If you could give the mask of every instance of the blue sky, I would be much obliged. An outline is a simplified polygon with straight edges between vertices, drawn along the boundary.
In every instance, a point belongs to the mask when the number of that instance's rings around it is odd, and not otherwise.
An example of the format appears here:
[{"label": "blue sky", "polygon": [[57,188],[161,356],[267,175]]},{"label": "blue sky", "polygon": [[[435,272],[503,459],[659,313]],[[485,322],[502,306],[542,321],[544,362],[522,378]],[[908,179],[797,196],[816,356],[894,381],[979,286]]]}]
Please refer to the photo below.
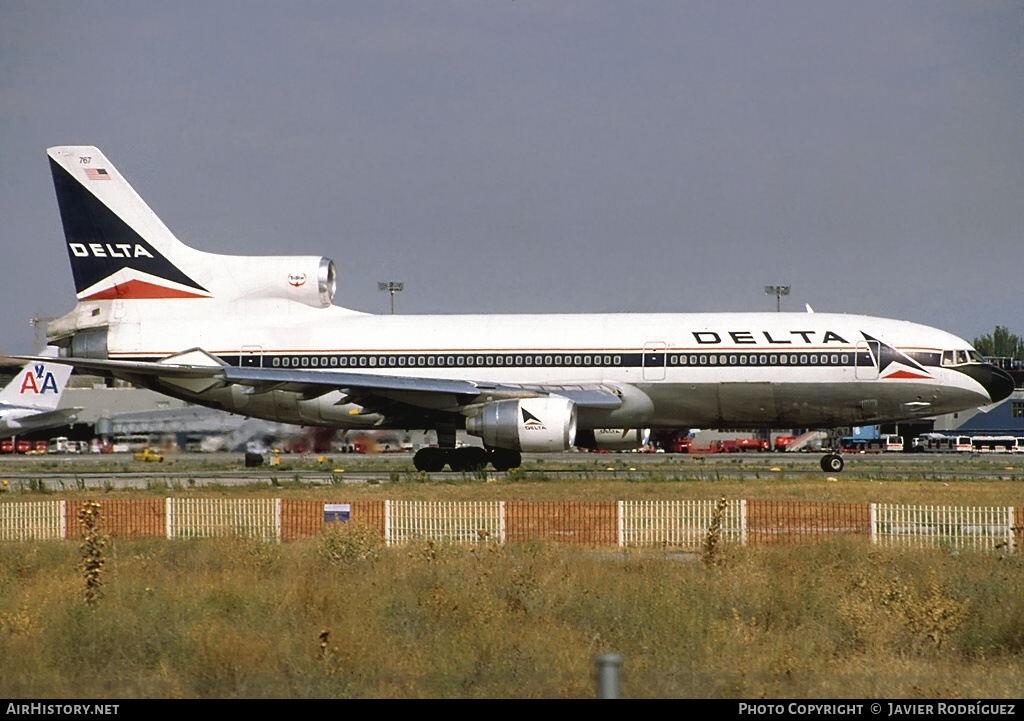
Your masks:
[{"label": "blue sky", "polygon": [[338,305],[387,313],[388,295],[377,290],[378,280],[405,281],[395,307],[406,313],[774,310],[764,285],[791,284],[782,308],[874,314],[928,323],[970,339],[1000,324],[1023,334],[1020,260],[1024,248],[1024,7],[1018,2],[409,2],[0,2],[0,246],[1,352],[30,352],[32,315],[59,316],[72,308],[74,296],[45,150],[59,144],[97,144],[180,239],[203,250],[237,254],[320,254],[335,258],[339,271]]}]

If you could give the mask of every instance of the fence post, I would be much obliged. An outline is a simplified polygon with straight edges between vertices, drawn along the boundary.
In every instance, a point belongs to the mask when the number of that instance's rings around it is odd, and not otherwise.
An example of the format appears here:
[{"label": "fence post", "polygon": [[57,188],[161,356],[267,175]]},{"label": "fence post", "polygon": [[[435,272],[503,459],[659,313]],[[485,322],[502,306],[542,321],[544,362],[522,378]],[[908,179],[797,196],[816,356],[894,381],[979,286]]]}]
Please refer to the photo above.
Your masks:
[{"label": "fence post", "polygon": [[617,503],[617,544],[620,549],[624,546],[624,501],[620,500]]},{"label": "fence post", "polygon": [[66,500],[61,500],[59,512],[60,514],[60,537],[63,541],[67,539],[67,529],[68,525],[67,520],[67,513]]},{"label": "fence post", "polygon": [[392,546],[391,516],[391,500],[384,500],[384,538],[386,546]]},{"label": "fence post", "polygon": [[1007,548],[1010,553],[1014,552],[1014,509],[1012,506],[1006,508],[1007,520]]},{"label": "fence post", "polygon": [[603,653],[596,656],[597,682],[597,699],[620,699],[620,669],[622,661],[622,655],[614,653]]},{"label": "fence post", "polygon": [[174,538],[173,525],[173,512],[172,499],[169,497],[165,499],[165,517],[166,537],[169,541]]},{"label": "fence post", "polygon": [[282,540],[282,499],[278,497],[275,501],[275,538],[277,543],[280,544]]},{"label": "fence post", "polygon": [[746,499],[740,499],[740,512],[741,534],[741,546],[746,546],[748,542],[748,528],[747,505]]},{"label": "fence post", "polygon": [[499,544],[503,547],[506,543],[506,504],[504,500],[499,502]]},{"label": "fence post", "polygon": [[878,540],[877,535],[877,511],[876,504],[873,502],[869,504],[869,515],[870,537],[872,545],[877,545]]}]

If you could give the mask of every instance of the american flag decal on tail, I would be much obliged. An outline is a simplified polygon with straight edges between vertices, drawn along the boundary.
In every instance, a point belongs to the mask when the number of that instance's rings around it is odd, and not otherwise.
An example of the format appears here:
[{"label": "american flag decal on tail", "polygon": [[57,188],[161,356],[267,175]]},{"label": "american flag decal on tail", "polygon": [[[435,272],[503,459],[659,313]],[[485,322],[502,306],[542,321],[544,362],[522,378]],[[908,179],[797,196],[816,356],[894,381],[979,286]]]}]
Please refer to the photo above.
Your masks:
[{"label": "american flag decal on tail", "polygon": [[88,179],[93,180],[109,180],[111,177],[106,169],[102,168],[86,168],[85,173]]}]

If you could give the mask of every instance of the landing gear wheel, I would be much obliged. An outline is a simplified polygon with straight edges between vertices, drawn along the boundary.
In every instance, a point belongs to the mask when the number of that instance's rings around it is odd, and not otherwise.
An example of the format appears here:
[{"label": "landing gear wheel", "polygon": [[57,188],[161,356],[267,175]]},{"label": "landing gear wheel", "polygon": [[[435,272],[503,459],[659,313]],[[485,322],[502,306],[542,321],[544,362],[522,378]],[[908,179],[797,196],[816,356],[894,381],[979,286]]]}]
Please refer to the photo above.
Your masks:
[{"label": "landing gear wheel", "polygon": [[421,448],[414,456],[414,466],[418,471],[431,472],[440,472],[447,461],[447,454],[446,449],[436,448]]},{"label": "landing gear wheel", "polygon": [[465,447],[449,452],[448,462],[454,472],[474,472],[482,470],[486,467],[489,459],[487,451],[483,448],[470,446],[472,447]]},{"label": "landing gear wheel", "polygon": [[490,461],[495,470],[502,472],[521,466],[522,461],[521,452],[508,449],[495,448],[490,450]]},{"label": "landing gear wheel", "polygon": [[845,463],[841,455],[833,453],[824,456],[821,460],[820,465],[822,470],[826,472],[833,472],[837,473],[843,471]]}]

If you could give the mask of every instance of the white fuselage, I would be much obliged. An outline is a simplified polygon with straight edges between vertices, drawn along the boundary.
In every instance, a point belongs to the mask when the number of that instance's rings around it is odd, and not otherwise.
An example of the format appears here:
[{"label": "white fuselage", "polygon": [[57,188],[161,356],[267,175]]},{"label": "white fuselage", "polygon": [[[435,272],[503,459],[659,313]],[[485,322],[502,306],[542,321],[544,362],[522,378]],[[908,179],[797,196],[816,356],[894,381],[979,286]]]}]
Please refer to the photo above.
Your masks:
[{"label": "white fuselage", "polygon": [[[940,364],[942,352],[968,350],[970,345],[950,333],[913,323],[865,316],[818,313],[754,313],[402,316],[366,315],[335,306],[319,309],[292,303],[174,299],[138,301],[85,301],[55,326],[57,335],[71,328],[108,326],[105,352],[110,359],[156,360],[190,348],[201,348],[233,365],[314,370],[342,370],[367,374],[543,386],[600,386],[613,389],[624,401],[617,410],[580,408],[579,427],[802,427],[847,425],[932,415],[991,403],[987,390],[969,374]],[[361,415],[340,391],[309,400],[286,392],[247,393],[238,387],[216,388],[149,384],[166,393],[234,412],[286,422],[357,427],[382,423],[376,414]]]}]

